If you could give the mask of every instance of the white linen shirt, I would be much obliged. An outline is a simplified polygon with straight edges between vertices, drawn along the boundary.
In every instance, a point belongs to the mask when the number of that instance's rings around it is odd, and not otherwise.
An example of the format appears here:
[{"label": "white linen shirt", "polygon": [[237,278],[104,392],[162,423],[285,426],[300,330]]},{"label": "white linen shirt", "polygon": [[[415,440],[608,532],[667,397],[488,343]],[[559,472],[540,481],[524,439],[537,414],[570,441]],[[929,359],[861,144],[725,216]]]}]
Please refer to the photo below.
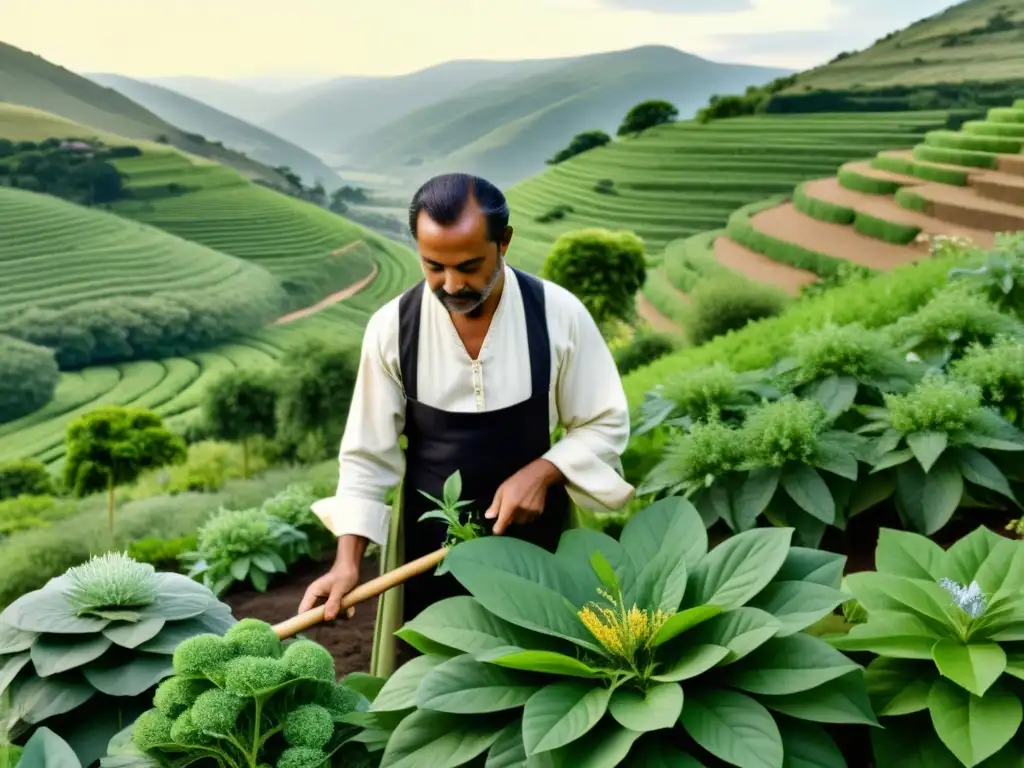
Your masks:
[{"label": "white linen shirt", "polygon": [[[621,456],[627,446],[630,430],[627,400],[615,362],[590,313],[572,293],[549,281],[543,281],[548,329],[551,345],[550,431],[561,423],[565,435],[543,455],[566,476],[566,489],[575,503],[589,509],[619,510],[629,502],[635,489],[622,478]],[[399,363],[399,300],[397,296],[374,313],[366,327],[356,383],[339,454],[339,480],[335,496],[316,501],[311,509],[335,536],[354,534],[386,546],[392,508],[385,501],[387,491],[402,481],[405,459],[398,442],[404,427],[406,402]],[[506,265],[503,291],[477,360],[470,358],[446,309],[427,287],[422,293],[417,388],[417,399],[428,406],[451,412],[486,412],[514,405],[531,397],[531,376],[522,292],[513,271]],[[501,450],[500,436],[495,436],[494,450]]]}]

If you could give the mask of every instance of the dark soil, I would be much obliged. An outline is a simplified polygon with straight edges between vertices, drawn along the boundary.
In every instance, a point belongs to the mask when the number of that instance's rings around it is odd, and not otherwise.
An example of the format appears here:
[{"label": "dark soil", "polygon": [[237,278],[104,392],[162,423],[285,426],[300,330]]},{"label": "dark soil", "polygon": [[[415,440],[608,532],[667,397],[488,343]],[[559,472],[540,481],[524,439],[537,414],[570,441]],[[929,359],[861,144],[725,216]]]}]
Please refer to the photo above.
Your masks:
[{"label": "dark soil", "polygon": [[[264,594],[251,589],[229,592],[223,599],[231,608],[235,618],[255,618],[274,624],[296,615],[306,589],[312,581],[325,573],[330,564],[305,561],[286,574],[272,581]],[[349,620],[338,620],[323,624],[306,631],[302,636],[317,642],[331,652],[339,678],[351,672],[368,672],[370,668],[373,639],[376,621],[377,598],[373,598],[357,606],[354,617]],[[377,556],[364,558],[361,568],[361,583],[380,575]]]}]

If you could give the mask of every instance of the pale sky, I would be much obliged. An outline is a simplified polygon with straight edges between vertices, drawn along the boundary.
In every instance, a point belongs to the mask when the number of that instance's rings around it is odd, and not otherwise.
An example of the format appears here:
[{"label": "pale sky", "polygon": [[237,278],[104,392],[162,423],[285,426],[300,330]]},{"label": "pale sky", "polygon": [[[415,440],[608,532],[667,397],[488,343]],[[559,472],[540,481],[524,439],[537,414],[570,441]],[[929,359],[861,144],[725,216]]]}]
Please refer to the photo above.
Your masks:
[{"label": "pale sky", "polygon": [[139,77],[188,75],[227,78],[273,74],[348,75],[391,75],[409,72],[451,59],[517,59],[568,56],[660,43],[715,60],[803,68],[820,64],[842,50],[864,47],[887,32],[953,4],[951,0],[0,0],[0,40],[37,54],[76,72],[107,72]]}]

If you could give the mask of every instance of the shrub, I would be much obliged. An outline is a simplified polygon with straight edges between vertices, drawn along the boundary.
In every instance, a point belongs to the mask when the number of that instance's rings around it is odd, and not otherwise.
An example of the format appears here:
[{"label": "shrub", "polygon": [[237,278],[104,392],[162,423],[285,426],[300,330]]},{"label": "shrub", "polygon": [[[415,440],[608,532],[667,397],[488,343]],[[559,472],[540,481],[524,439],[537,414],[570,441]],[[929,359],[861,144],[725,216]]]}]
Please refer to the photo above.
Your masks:
[{"label": "shrub", "polygon": [[565,204],[558,204],[544,213],[533,218],[538,223],[549,223],[564,219],[566,215],[574,212],[573,206]]},{"label": "shrub", "polygon": [[921,535],[886,529],[881,530],[875,557],[877,571],[851,574],[845,584],[866,613],[866,622],[854,625],[847,634],[828,638],[834,647],[856,654],[873,654],[866,670],[867,687],[885,729],[872,734],[876,759],[895,766],[927,754],[932,765],[1016,765],[1023,757],[1019,743],[1012,743],[1023,719],[1016,644],[1021,632],[1021,588],[1017,574],[1024,557],[1024,546],[980,527],[945,551]]},{"label": "shrub", "polygon": [[684,324],[692,344],[697,345],[703,344],[715,337],[744,327],[750,322],[782,314],[787,299],[781,291],[746,280],[726,278],[714,278],[699,282],[692,292],[687,322]]},{"label": "shrub", "polygon": [[543,265],[542,276],[572,292],[578,297],[600,327],[618,320],[631,321],[635,314],[635,297],[646,279],[646,267],[643,242],[634,233],[625,231],[618,232],[602,229],[588,229],[565,234],[559,237]]},{"label": "shrub", "polygon": [[996,247],[989,252],[985,263],[974,269],[955,269],[950,271],[950,279],[963,281],[973,285],[983,292],[993,304],[1020,317],[1024,316],[1024,233],[1017,233],[1012,235],[1002,234],[996,236]]},{"label": "shrub", "polygon": [[548,160],[546,164],[553,165],[558,164],[570,158],[581,154],[592,149],[603,146],[611,142],[611,137],[602,130],[592,130],[579,133],[573,137],[568,146],[556,153],[552,158]]},{"label": "shrub", "polygon": [[42,462],[35,460],[21,460],[0,464],[0,500],[12,498],[24,495],[47,495],[55,492],[53,479],[46,467]]},{"label": "shrub", "polygon": [[182,463],[188,457],[184,441],[167,430],[159,416],[148,410],[133,407],[101,406],[90,411],[70,423],[67,429],[67,449],[64,468],[64,483],[78,497],[107,490],[108,527],[113,531],[115,497],[114,492],[117,486],[135,481],[144,470]]},{"label": "shrub", "polygon": [[282,491],[264,502],[260,509],[262,513],[293,527],[305,536],[307,540],[298,542],[300,550],[292,556],[295,560],[300,556],[309,556],[316,559],[336,548],[337,537],[327,529],[312,510],[312,504],[322,496],[318,495],[310,483],[290,485]]},{"label": "shrub", "polygon": [[628,342],[616,348],[613,353],[616,365],[620,374],[624,374],[636,368],[650,363],[659,358],[676,350],[677,344],[669,335],[642,331],[637,333]]},{"label": "shrub", "polygon": [[210,426],[210,433],[214,438],[241,443],[243,455],[242,468],[244,478],[249,476],[249,461],[251,440],[258,437],[273,438],[276,431],[275,413],[278,389],[276,380],[269,372],[237,369],[214,381],[205,391],[202,409],[203,417]]},{"label": "shrub", "polygon": [[60,374],[53,350],[6,335],[0,331],[0,423],[17,419],[40,408],[52,399],[60,378]]},{"label": "shrub", "polygon": [[157,571],[168,571],[177,572],[180,568],[179,558],[184,554],[195,549],[198,536],[194,535],[165,539],[149,536],[128,543],[127,554],[137,562],[152,565]]},{"label": "shrub", "polygon": [[80,713],[63,724],[69,740],[89,734],[78,756],[86,766],[99,756],[93,752],[119,730],[118,717],[134,717],[142,708],[158,682],[172,673],[171,655],[183,639],[205,632],[224,633],[234,622],[230,610],[205,588],[178,574],[156,573],[151,566],[136,563],[123,554],[110,554],[77,566],[39,590],[23,595],[0,614],[5,641],[0,649],[0,667],[6,669],[0,693],[10,694],[13,719],[4,725],[19,732],[75,710]]},{"label": "shrub", "polygon": [[360,729],[343,721],[368,704],[361,694],[336,682],[333,659],[327,650],[310,640],[299,640],[283,648],[270,625],[248,618],[233,626],[223,637],[207,633],[183,642],[174,654],[174,676],[162,683],[153,699],[153,708],[144,712],[132,726],[132,746],[161,768],[210,759],[212,753],[223,768],[250,768],[255,765],[283,768],[314,768],[325,765],[366,766],[366,748],[351,741]]},{"label": "shrub", "polygon": [[[221,490],[230,479],[243,478],[243,460],[241,447],[228,443],[205,440],[188,446],[184,463],[147,471],[139,476],[135,484],[126,489],[124,495],[130,499],[139,499],[162,495],[174,495],[192,492],[210,493]],[[259,471],[266,468],[267,462],[257,454],[256,460],[250,457],[250,471]]]},{"label": "shrub", "polygon": [[485,537],[456,545],[447,555],[448,568],[472,595],[439,601],[404,626],[397,634],[425,654],[398,669],[375,697],[367,721],[391,731],[380,767],[441,764],[458,743],[460,764],[475,760],[519,765],[529,759],[576,765],[684,765],[688,763],[779,766],[815,745],[830,756],[838,751],[818,722],[875,723],[859,666],[803,630],[850,597],[838,589],[844,558],[828,553],[790,547],[791,528],[760,529],[736,535],[710,551],[700,515],[687,501],[673,497],[645,508],[626,522],[619,542],[593,530],[575,529],[563,534],[556,554],[508,537]]},{"label": "shrub", "polygon": [[1019,341],[1006,337],[1000,337],[989,347],[977,343],[968,348],[964,356],[951,365],[951,376],[955,379],[977,388],[981,393],[984,403],[1000,411],[1004,418],[1018,426],[1024,426],[1024,346]]},{"label": "shrub", "polygon": [[669,102],[662,100],[649,100],[638,104],[629,110],[617,130],[617,136],[638,135],[648,129],[675,121],[679,113],[677,108]]},{"label": "shrub", "polygon": [[0,539],[20,531],[46,527],[57,521],[70,517],[76,513],[75,505],[68,501],[56,499],[50,496],[34,496],[26,495],[0,501]]}]

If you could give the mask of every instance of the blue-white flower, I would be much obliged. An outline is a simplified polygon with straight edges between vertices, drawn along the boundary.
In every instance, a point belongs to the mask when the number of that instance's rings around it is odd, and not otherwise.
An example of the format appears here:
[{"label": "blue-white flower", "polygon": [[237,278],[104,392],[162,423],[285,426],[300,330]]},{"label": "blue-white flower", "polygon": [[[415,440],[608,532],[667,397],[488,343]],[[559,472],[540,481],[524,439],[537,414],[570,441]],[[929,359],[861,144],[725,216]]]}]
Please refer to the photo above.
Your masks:
[{"label": "blue-white flower", "polygon": [[985,598],[978,583],[974,580],[966,588],[947,578],[942,578],[938,583],[951,595],[953,602],[971,618],[975,619],[982,615],[985,609]]}]

